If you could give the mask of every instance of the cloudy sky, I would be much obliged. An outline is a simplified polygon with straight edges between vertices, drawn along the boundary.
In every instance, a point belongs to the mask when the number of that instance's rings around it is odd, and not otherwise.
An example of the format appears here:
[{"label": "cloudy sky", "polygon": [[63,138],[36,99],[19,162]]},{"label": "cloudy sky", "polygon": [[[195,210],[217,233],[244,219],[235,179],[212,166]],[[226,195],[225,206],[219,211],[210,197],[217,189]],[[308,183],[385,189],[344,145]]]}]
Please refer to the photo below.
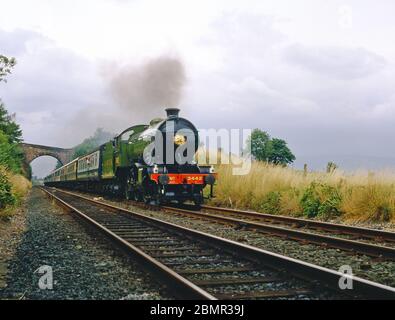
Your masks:
[{"label": "cloudy sky", "polygon": [[[16,57],[19,62],[7,84],[0,84],[0,96],[11,112],[16,112],[26,142],[65,147],[73,146],[100,126],[117,133],[127,126],[146,121],[153,116],[162,116],[162,104],[178,104],[184,116],[190,118],[199,128],[262,128],[274,136],[285,139],[297,157],[296,167],[301,167],[305,161],[315,168],[323,168],[328,160],[335,160],[345,168],[395,166],[395,42],[394,1],[357,0],[341,1],[336,0],[218,1],[149,1],[127,0],[41,1],[0,1],[0,53]],[[150,92],[159,84],[171,92]],[[43,166],[36,165],[35,160],[36,173],[40,174]]]}]

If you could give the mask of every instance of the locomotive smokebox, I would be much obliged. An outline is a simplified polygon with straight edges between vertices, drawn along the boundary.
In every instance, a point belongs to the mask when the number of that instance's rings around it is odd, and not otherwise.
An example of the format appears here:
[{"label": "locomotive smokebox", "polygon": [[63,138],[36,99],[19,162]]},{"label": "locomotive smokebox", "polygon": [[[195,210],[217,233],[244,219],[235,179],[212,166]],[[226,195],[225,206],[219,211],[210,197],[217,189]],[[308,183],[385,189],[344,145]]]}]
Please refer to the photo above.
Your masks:
[{"label": "locomotive smokebox", "polygon": [[176,108],[169,108],[165,109],[165,110],[167,114],[167,118],[178,118],[179,113],[180,109]]}]

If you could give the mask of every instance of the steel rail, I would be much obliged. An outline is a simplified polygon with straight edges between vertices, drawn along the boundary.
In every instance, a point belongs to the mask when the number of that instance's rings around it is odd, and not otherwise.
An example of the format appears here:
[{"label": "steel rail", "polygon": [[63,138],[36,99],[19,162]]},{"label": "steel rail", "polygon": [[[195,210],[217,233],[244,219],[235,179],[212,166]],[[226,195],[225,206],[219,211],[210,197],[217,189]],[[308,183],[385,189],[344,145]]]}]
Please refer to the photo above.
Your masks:
[{"label": "steel rail", "polygon": [[352,226],[341,224],[325,222],[308,219],[298,218],[279,215],[273,215],[250,211],[235,209],[202,205],[201,208],[205,210],[227,213],[239,215],[252,218],[266,220],[301,227],[314,228],[320,230],[335,231],[339,233],[351,235],[369,239],[370,238],[392,242],[395,242],[395,232],[386,231],[369,228]]},{"label": "steel rail", "polygon": [[159,273],[162,279],[167,283],[169,283],[177,289],[175,290],[182,298],[193,299],[216,300],[216,298],[169,268],[130,243],[97,222],[76,208],[67,203],[45,188],[41,188],[43,191],[62,205],[73,212],[98,229],[113,241],[125,249],[129,253],[143,261],[149,267]]},{"label": "steel rail", "polygon": [[200,211],[195,211],[174,207],[162,206],[161,208],[165,210],[196,217],[203,219],[211,220],[239,226],[245,229],[262,232],[272,236],[276,236],[292,240],[303,241],[322,246],[330,247],[359,253],[374,257],[377,257],[395,261],[395,248],[352,240],[331,236],[314,233],[277,226],[256,222],[218,215],[208,213],[204,213]]},{"label": "steel rail", "polygon": [[[341,294],[347,294],[351,296],[362,296],[368,299],[395,299],[395,288],[333,270],[265,250],[195,230],[191,229],[167,222],[100,201],[95,200],[67,191],[56,189],[57,192],[64,193],[100,206],[128,215],[132,215],[140,220],[149,222],[176,233],[196,239],[230,253],[264,265],[269,266],[277,270],[284,270],[302,279],[315,282],[320,282],[326,287]],[[353,284],[353,289],[346,292],[339,287],[339,281],[342,279],[351,279]],[[131,245],[120,237],[119,241],[127,247],[138,253],[144,253],[139,249]],[[165,266],[165,274],[168,277],[172,270]],[[174,274],[172,278],[179,280]],[[74,212],[76,208],[71,208]],[[151,259],[146,260],[151,263]],[[66,203],[60,199],[66,206]],[[182,281],[182,285],[186,282]],[[198,296],[202,296],[201,292]],[[156,268],[159,265],[155,264]]]}]

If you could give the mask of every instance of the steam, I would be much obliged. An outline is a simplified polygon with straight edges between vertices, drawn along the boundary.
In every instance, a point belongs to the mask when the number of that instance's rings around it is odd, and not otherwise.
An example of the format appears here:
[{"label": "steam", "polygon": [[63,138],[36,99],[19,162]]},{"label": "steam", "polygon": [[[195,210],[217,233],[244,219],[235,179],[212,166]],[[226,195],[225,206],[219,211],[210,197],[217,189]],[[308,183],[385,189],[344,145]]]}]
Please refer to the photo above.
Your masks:
[{"label": "steam", "polygon": [[[101,127],[110,132],[119,133],[126,128],[138,124],[148,124],[151,119],[165,117],[165,107],[179,107],[183,95],[183,91],[186,81],[185,68],[180,59],[168,56],[160,56],[140,64],[129,64],[125,66],[121,66],[114,63],[107,63],[101,66],[101,75],[105,81],[105,88],[109,89],[110,95],[104,94],[101,102],[84,107],[77,113],[64,120],[64,126],[57,134],[56,140],[60,141],[62,146],[75,146],[94,133],[97,128]],[[69,135],[65,135],[64,132],[73,132]]]},{"label": "steam", "polygon": [[164,109],[168,107],[178,107],[181,100],[186,78],[184,66],[178,58],[163,56],[149,60],[140,66],[131,65],[113,70],[109,71],[109,85],[110,91],[113,97],[122,110],[132,115],[134,119],[138,118],[147,121],[153,117],[160,117],[164,115]]}]

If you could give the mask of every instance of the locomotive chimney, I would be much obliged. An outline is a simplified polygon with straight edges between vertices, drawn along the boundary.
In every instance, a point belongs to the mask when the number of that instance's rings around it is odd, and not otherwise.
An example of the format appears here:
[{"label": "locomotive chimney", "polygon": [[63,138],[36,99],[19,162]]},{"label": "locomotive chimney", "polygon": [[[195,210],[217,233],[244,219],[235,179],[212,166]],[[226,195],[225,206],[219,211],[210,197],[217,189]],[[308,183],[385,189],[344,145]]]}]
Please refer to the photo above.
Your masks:
[{"label": "locomotive chimney", "polygon": [[165,109],[165,110],[167,114],[167,118],[178,118],[178,116],[180,109],[176,108],[169,108]]}]

